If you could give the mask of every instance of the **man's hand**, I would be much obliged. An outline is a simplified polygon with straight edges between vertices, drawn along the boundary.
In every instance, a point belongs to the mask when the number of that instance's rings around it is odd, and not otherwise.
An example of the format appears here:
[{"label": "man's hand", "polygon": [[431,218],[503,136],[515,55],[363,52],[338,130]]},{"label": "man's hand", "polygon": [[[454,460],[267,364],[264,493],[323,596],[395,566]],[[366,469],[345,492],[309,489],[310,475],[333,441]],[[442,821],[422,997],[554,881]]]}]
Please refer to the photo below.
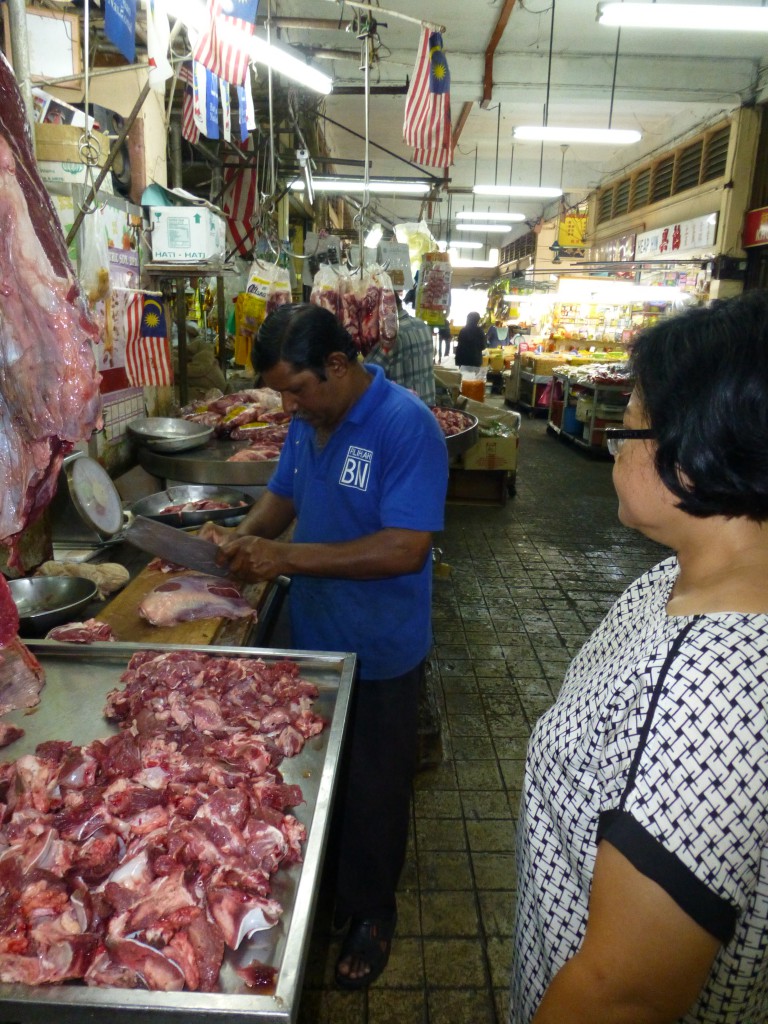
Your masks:
[{"label": "man's hand", "polygon": [[228,567],[233,574],[248,581],[274,580],[288,571],[288,555],[291,544],[252,536],[235,538],[230,535],[221,545],[221,553],[227,559]]},{"label": "man's hand", "polygon": [[206,521],[196,535],[201,539],[214,543],[220,546],[234,539],[235,533],[235,528],[218,525],[211,521]]}]

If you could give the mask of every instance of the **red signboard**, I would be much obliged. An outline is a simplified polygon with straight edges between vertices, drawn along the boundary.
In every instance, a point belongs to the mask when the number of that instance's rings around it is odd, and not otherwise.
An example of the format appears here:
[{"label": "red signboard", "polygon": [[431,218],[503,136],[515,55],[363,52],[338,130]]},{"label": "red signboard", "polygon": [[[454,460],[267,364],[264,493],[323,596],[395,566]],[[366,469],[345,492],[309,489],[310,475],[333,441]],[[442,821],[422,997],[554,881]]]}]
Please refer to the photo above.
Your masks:
[{"label": "red signboard", "polygon": [[746,213],[742,238],[742,244],[744,248],[755,246],[768,245],[768,206],[751,210]]}]

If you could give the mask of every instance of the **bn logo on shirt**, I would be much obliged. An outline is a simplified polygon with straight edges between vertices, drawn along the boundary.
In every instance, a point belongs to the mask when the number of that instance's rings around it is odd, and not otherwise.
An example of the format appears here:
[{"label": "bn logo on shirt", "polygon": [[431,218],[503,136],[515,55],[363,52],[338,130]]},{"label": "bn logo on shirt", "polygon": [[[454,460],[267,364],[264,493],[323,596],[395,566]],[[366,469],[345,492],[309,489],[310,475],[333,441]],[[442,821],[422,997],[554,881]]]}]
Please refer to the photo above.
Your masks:
[{"label": "bn logo on shirt", "polygon": [[354,446],[350,446],[341,473],[339,482],[342,486],[351,487],[363,491],[367,491],[373,454],[371,451]]}]

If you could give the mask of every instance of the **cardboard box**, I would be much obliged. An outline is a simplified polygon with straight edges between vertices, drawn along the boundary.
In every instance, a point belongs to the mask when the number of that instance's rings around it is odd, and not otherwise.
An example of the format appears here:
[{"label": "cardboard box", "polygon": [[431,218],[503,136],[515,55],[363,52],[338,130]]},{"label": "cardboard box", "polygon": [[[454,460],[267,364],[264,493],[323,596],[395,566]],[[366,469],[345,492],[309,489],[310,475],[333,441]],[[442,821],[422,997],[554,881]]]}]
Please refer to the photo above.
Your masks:
[{"label": "cardboard box", "polygon": [[201,262],[224,257],[226,253],[226,223],[223,217],[204,206],[154,206],[149,208],[152,236],[152,260],[157,261],[180,262]]},{"label": "cardboard box", "polygon": [[[38,169],[44,185],[73,185],[90,186],[99,174],[99,168],[94,169],[90,180],[86,180],[86,168],[81,162],[67,161],[38,161]],[[113,195],[114,191],[111,173],[107,173],[99,186],[99,193]]]},{"label": "cardboard box", "polygon": [[510,474],[505,471],[469,471],[456,467],[451,467],[449,474],[447,501],[451,503],[462,504],[501,506],[505,504],[509,493]]},{"label": "cardboard box", "polygon": [[510,430],[509,436],[498,436],[480,437],[476,444],[464,452],[460,458],[460,464],[463,469],[477,471],[516,471],[519,442],[520,413],[514,411],[497,409],[478,402],[469,400],[462,408],[466,412],[476,416],[480,426],[499,422]]},{"label": "cardboard box", "polygon": [[[80,151],[80,143],[84,133],[83,128],[70,125],[39,123],[35,125],[35,148],[37,161],[70,162],[83,166]],[[96,165],[102,167],[109,153],[110,145],[108,136],[99,131],[91,131],[91,141],[97,148]]]}]

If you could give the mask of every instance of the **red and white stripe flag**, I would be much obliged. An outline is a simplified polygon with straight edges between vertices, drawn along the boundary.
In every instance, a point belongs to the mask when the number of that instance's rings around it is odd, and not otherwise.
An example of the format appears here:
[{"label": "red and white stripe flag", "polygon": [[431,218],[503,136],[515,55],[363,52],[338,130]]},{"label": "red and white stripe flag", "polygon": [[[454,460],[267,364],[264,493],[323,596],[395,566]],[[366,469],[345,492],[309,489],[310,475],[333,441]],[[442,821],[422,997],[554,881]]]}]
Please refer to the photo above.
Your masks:
[{"label": "red and white stripe flag", "polygon": [[442,34],[423,28],[422,35],[413,75],[406,99],[403,132],[404,141],[414,148],[414,161],[422,165],[443,168],[449,167],[453,161],[453,150],[450,105],[450,75],[443,48]]},{"label": "red and white stripe flag", "polygon": [[204,66],[219,78],[238,86],[244,83],[250,60],[250,45],[254,31],[258,0],[208,0],[207,8],[209,21],[207,28],[201,34],[193,50],[193,58]]},{"label": "red and white stripe flag", "polygon": [[179,69],[179,81],[184,83],[184,94],[182,110],[182,121],[181,128],[183,137],[192,144],[199,142],[200,132],[195,122],[194,111],[194,97],[192,64],[186,61]]},{"label": "red and white stripe flag", "polygon": [[[258,183],[256,166],[242,167],[235,164],[225,164],[223,174],[225,189],[222,203],[227,219],[228,229],[235,247],[240,255],[248,255],[254,246],[254,232],[252,228],[252,218],[258,211],[257,191]],[[254,136],[249,135],[244,145],[240,147],[245,160],[255,165],[256,155]]]}]

